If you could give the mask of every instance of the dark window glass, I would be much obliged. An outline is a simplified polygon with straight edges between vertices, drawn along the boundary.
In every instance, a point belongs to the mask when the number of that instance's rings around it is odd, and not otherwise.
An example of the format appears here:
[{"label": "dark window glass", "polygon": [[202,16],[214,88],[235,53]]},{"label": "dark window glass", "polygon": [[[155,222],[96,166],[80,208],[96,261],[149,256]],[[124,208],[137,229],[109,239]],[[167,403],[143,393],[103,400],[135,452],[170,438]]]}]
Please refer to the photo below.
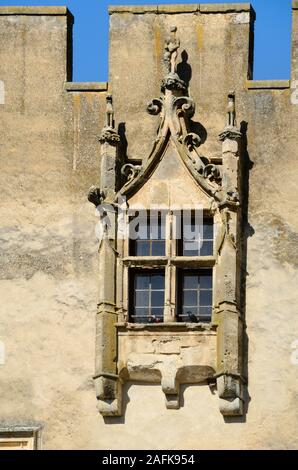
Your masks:
[{"label": "dark window glass", "polygon": [[185,270],[180,272],[178,287],[179,302],[178,315],[180,321],[187,322],[210,322],[212,314],[212,270],[208,269],[204,269],[200,270]]},{"label": "dark window glass", "polygon": [[163,210],[159,212],[155,211],[151,211],[142,216],[138,211],[133,218],[130,219],[130,255],[135,256],[165,256],[165,218],[166,214]]},{"label": "dark window glass", "polygon": [[178,243],[178,252],[180,256],[213,256],[213,244],[214,232],[213,219],[205,217],[203,219],[203,226],[196,225],[195,216],[182,218],[184,217],[182,215],[181,222],[181,236],[180,243]]},{"label": "dark window glass", "polygon": [[131,321],[137,323],[163,323],[165,281],[164,272],[160,271],[154,271],[147,272],[136,271],[132,273],[131,286],[132,287],[131,294]]}]

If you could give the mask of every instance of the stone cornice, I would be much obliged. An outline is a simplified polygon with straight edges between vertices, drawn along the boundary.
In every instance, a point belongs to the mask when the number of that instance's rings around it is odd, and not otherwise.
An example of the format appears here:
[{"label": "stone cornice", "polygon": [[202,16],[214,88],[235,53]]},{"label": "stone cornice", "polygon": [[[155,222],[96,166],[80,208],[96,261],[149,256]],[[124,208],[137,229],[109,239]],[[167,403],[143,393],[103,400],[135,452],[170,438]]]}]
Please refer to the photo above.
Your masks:
[{"label": "stone cornice", "polygon": [[71,12],[69,11],[67,7],[61,6],[48,6],[44,7],[40,6],[4,6],[0,8],[0,15],[28,15],[47,16],[51,15],[56,16],[72,16]]},{"label": "stone cornice", "polygon": [[247,83],[247,89],[252,90],[269,89],[286,89],[290,88],[290,81],[288,80],[248,80]]},{"label": "stone cornice", "polygon": [[194,4],[168,5],[161,5],[139,6],[113,6],[109,7],[109,14],[120,13],[142,14],[149,13],[161,14],[190,13],[224,13],[255,12],[250,4],[251,3],[215,4],[200,4],[192,3]]},{"label": "stone cornice", "polygon": [[66,91],[71,92],[103,92],[107,91],[108,87],[108,83],[106,82],[65,82],[64,86]]}]

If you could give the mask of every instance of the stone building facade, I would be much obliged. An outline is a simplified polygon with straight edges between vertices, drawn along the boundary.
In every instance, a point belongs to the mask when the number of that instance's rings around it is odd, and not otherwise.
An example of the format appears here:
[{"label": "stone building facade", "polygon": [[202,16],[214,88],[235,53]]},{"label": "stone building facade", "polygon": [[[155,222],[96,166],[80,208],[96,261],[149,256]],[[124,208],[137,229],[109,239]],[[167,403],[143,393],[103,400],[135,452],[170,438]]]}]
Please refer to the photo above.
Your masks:
[{"label": "stone building facade", "polygon": [[[254,12],[249,4],[206,5],[202,4],[110,8],[110,58],[108,83],[73,83],[72,78],[72,14],[64,7],[0,7],[0,22],[1,218],[0,417],[0,448],[89,449],[298,449],[297,377],[298,365],[297,290],[298,194],[296,181],[298,125],[298,2],[292,2],[292,64],[290,81],[253,81]],[[130,209],[148,208],[154,204],[164,208],[166,237],[157,237],[160,251],[154,254],[152,242],[148,254],[119,236],[119,209],[127,220]],[[203,235],[206,252],[193,252],[188,256],[173,235],[177,208],[188,204],[191,210],[200,205],[207,236]],[[212,297],[212,301],[186,304],[186,290],[195,290],[198,299]],[[152,289],[163,301],[149,307],[136,297],[153,299]],[[187,289],[185,278],[202,286]]]}]

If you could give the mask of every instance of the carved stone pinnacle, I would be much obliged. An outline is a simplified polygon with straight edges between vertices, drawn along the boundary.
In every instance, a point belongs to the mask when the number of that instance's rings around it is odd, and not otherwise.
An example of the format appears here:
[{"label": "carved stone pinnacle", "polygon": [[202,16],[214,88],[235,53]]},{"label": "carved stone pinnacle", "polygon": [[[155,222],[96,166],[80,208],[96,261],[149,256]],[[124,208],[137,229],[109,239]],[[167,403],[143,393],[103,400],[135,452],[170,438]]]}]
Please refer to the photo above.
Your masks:
[{"label": "carved stone pinnacle", "polygon": [[99,141],[102,143],[108,142],[109,144],[114,145],[120,141],[120,138],[114,127],[115,126],[114,119],[113,99],[111,94],[106,95],[106,114],[105,125],[99,138]]},{"label": "carved stone pinnacle", "polygon": [[226,125],[223,132],[219,135],[219,141],[223,141],[228,138],[232,140],[236,140],[240,139],[242,135],[238,128],[237,127],[236,114],[235,95],[235,91],[229,91],[228,96],[227,114],[227,118]]}]

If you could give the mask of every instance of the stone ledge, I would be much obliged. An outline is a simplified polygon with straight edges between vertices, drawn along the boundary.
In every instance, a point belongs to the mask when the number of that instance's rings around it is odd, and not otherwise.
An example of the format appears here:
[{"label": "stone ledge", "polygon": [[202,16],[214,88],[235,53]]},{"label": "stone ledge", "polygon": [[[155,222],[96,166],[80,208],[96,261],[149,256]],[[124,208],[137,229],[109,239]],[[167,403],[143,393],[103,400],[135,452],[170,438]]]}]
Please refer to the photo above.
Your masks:
[{"label": "stone ledge", "polygon": [[109,14],[118,13],[127,13],[138,14],[153,13],[157,13],[157,6],[153,5],[149,6],[143,5],[145,6],[111,6],[108,8]]},{"label": "stone ledge", "polygon": [[213,323],[195,323],[175,322],[148,324],[131,323],[127,322],[128,323],[116,323],[115,325],[118,331],[128,333],[150,331],[158,332],[162,332],[162,334],[170,334],[170,332],[217,332],[217,326]]},{"label": "stone ledge", "polygon": [[108,87],[108,83],[106,82],[66,82],[64,86],[65,90],[71,92],[100,92],[107,91]]},{"label": "stone ledge", "polygon": [[228,4],[224,3],[226,4],[200,4],[200,12],[203,13],[219,13],[248,12],[253,11],[253,9],[250,3],[234,3]]},{"label": "stone ledge", "polygon": [[294,10],[298,10],[298,1],[297,0],[293,0],[292,3],[292,9]]},{"label": "stone ledge", "polygon": [[8,421],[8,422],[1,420],[0,423],[0,433],[22,432],[33,432],[40,431],[44,427],[43,423],[40,422],[30,421],[21,422],[17,421]]},{"label": "stone ledge", "polygon": [[290,81],[288,80],[248,80],[247,83],[247,89],[252,90],[269,89],[286,89],[290,88]]},{"label": "stone ledge", "polygon": [[14,6],[8,7],[2,6],[4,7],[0,7],[0,15],[41,15],[49,16],[47,15],[62,16],[68,15],[72,16],[71,12],[69,11],[67,7],[61,6],[33,7],[35,6]]},{"label": "stone ledge", "polygon": [[109,7],[109,14],[118,13],[124,13],[139,14],[152,13],[161,14],[166,13],[170,14],[179,13],[194,13],[198,12],[203,13],[220,13],[247,12],[254,11],[252,7],[249,3],[221,4],[200,4],[195,3],[191,4],[164,5],[136,6],[113,6]]},{"label": "stone ledge", "polygon": [[158,13],[171,13],[169,14],[178,13],[194,13],[199,11],[200,9],[200,5],[198,4],[180,4],[176,5],[158,5],[157,7]]}]

